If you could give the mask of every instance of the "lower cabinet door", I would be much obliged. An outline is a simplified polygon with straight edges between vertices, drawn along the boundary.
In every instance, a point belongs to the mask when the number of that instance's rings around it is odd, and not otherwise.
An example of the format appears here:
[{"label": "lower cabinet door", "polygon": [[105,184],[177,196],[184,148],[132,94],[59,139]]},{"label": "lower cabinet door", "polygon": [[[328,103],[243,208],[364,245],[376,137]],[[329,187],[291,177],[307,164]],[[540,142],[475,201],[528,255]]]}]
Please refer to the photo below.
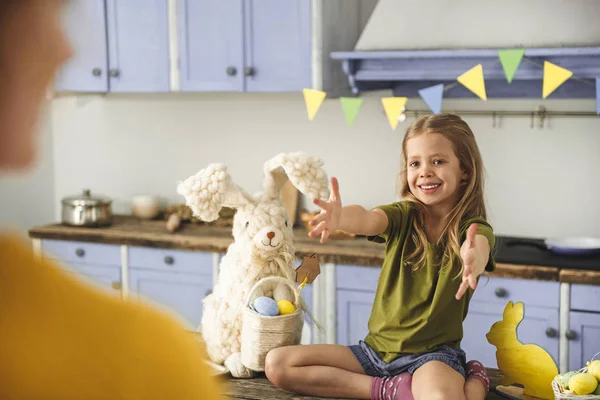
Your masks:
[{"label": "lower cabinet door", "polygon": [[130,287],[130,296],[137,296],[141,299],[151,302],[183,319],[184,323],[188,324],[190,329],[197,329],[202,319],[202,299],[211,292],[212,286],[212,277],[208,276],[152,271],[146,270],[130,269],[129,273]]}]

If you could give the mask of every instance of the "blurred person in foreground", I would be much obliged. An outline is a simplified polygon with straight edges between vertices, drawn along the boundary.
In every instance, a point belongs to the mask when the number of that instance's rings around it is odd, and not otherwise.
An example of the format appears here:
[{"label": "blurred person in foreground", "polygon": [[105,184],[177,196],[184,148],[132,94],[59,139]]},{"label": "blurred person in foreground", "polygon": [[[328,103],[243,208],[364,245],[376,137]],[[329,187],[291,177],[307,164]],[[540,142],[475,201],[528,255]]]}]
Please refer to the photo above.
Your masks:
[{"label": "blurred person in foreground", "polygon": [[[28,245],[15,235],[0,234],[0,399],[116,400],[121,399],[200,399],[209,400],[221,398],[218,383],[210,374],[203,349],[198,341],[173,318],[150,307],[128,301],[83,283],[70,276],[61,266],[35,258]],[[35,162],[37,122],[46,94],[60,66],[71,57],[71,51],[61,27],[60,16],[65,0],[0,0],[0,173],[25,170]]]}]

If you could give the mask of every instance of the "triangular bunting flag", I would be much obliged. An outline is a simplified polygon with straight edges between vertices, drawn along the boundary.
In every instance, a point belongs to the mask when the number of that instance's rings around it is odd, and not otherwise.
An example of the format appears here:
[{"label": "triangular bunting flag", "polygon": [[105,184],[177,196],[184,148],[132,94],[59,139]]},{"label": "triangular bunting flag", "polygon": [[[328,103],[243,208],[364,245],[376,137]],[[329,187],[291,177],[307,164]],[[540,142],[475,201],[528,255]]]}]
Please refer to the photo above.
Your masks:
[{"label": "triangular bunting flag", "polygon": [[561,85],[570,78],[573,74],[572,72],[566,69],[545,60],[544,65],[543,90],[543,98],[546,98]]},{"label": "triangular bunting flag", "polygon": [[600,115],[600,78],[596,78],[596,90],[597,108],[597,114]]},{"label": "triangular bunting flag", "polygon": [[394,130],[396,129],[398,122],[398,117],[404,112],[406,103],[407,101],[407,97],[388,97],[381,99],[386,114],[391,128]]},{"label": "triangular bunting flag", "polygon": [[326,92],[310,89],[304,89],[303,92],[308,116],[309,120],[313,120],[320,107],[326,96]]},{"label": "triangular bunting flag", "polygon": [[525,49],[508,49],[506,50],[499,50],[498,55],[502,65],[508,82],[511,83],[513,79],[514,75],[520,64],[524,54]]},{"label": "triangular bunting flag", "polygon": [[439,84],[423,89],[419,90],[419,94],[425,102],[431,111],[435,114],[441,113],[442,100],[443,96],[444,86],[443,84]]},{"label": "triangular bunting flag", "polygon": [[348,124],[350,126],[352,125],[362,105],[363,101],[361,98],[353,97],[340,97],[340,102]]},{"label": "triangular bunting flag", "polygon": [[458,77],[457,80],[459,82],[464,86],[475,94],[483,100],[487,100],[482,64],[478,64]]}]

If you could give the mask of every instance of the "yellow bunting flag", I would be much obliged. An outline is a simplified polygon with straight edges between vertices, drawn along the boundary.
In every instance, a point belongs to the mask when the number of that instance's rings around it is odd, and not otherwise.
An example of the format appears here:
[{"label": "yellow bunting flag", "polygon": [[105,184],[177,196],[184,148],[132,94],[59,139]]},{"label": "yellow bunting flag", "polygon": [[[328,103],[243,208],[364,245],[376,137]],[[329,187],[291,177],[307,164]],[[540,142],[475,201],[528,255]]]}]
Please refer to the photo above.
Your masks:
[{"label": "yellow bunting flag", "polygon": [[573,74],[572,72],[566,69],[549,62],[545,60],[544,65],[543,90],[543,99],[547,98],[550,94],[571,77]]},{"label": "yellow bunting flag", "polygon": [[390,125],[393,131],[397,126],[399,117],[405,110],[405,106],[407,101],[407,97],[387,97],[381,99],[386,114]]},{"label": "yellow bunting flag", "polygon": [[308,116],[309,120],[313,120],[320,107],[326,96],[326,92],[310,89],[304,89],[303,92]]},{"label": "yellow bunting flag", "polygon": [[457,80],[459,82],[464,86],[475,94],[483,100],[487,100],[482,64],[478,64],[458,77]]}]

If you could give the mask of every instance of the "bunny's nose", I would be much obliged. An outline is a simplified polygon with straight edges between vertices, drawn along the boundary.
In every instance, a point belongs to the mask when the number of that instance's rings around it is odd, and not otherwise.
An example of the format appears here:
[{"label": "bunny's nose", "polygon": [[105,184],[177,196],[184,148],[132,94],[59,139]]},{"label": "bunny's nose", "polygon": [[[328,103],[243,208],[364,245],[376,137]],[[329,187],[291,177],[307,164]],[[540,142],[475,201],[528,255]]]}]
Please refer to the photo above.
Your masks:
[{"label": "bunny's nose", "polygon": [[271,231],[272,232],[268,232],[266,235],[269,239],[273,239],[275,235],[275,233]]}]

